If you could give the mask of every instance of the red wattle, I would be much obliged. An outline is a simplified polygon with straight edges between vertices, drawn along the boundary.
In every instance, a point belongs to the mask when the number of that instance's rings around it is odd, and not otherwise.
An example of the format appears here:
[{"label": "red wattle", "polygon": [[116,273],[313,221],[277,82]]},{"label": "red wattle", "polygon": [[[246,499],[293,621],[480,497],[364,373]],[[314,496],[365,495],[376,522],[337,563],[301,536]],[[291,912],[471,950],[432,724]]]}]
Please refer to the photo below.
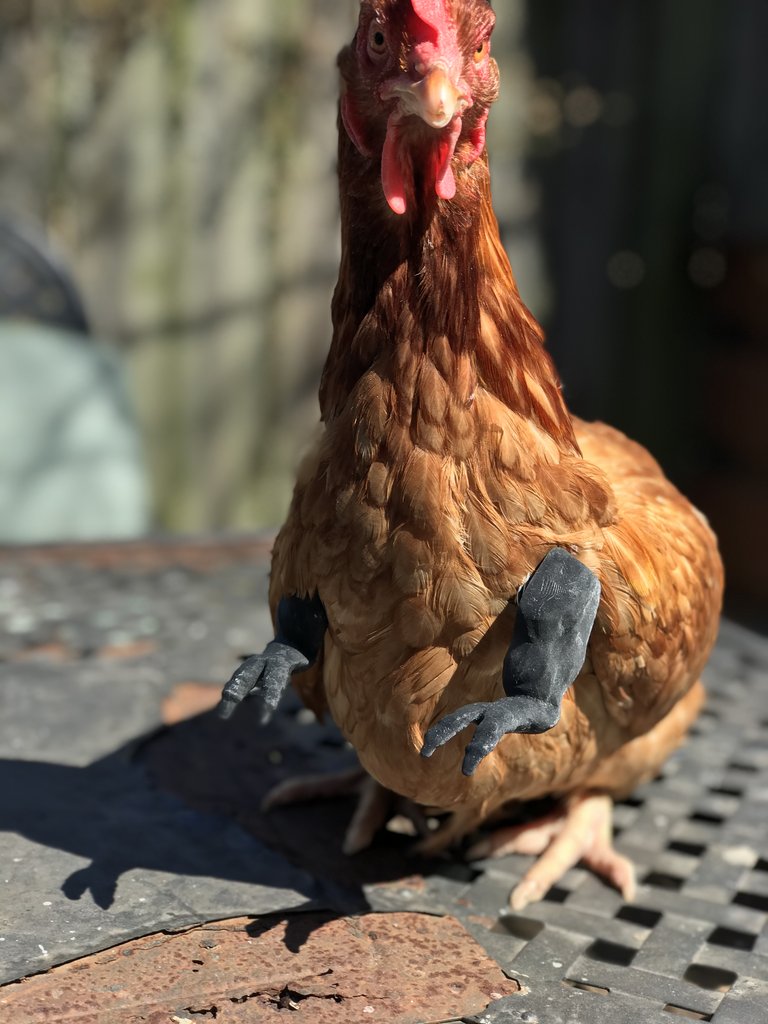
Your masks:
[{"label": "red wattle", "polygon": [[361,155],[368,157],[372,154],[365,138],[365,132],[362,120],[357,113],[348,94],[346,93],[341,96],[340,111],[343,125],[349,137]]},{"label": "red wattle", "polygon": [[486,110],[470,134],[470,141],[473,146],[467,156],[467,163],[471,164],[480,157],[485,148],[486,142],[486,128],[488,117],[488,111]]},{"label": "red wattle", "polygon": [[381,173],[383,190],[388,204],[395,214],[402,215],[407,211],[405,180],[400,160],[400,127],[393,113],[389,120],[382,155],[382,162]]},{"label": "red wattle", "polygon": [[[407,197],[406,176],[411,173],[410,165],[403,165],[410,158],[403,152],[404,146],[402,138],[403,126],[397,114],[393,113],[389,120],[382,153],[381,172],[382,187],[388,204],[395,214],[403,215],[407,208]],[[444,200],[453,200],[457,187],[452,165],[453,158],[462,129],[462,118],[456,117],[450,127],[436,136],[430,150],[424,154],[427,162],[425,168],[431,177],[437,196]]]},{"label": "red wattle", "polygon": [[456,147],[462,128],[462,120],[458,116],[451,127],[449,136],[442,136],[437,146],[435,170],[435,186],[438,197],[445,200],[452,200],[456,193],[456,182],[452,167],[452,162]]}]

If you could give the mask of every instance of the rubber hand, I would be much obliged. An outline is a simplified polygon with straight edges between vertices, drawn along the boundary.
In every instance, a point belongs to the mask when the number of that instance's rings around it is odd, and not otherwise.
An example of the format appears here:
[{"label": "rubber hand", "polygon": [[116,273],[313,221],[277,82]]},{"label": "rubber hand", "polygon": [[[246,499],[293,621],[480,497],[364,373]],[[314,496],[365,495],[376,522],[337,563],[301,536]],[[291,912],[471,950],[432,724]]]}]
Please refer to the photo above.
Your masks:
[{"label": "rubber hand", "polygon": [[290,645],[272,640],[261,654],[253,655],[240,665],[224,688],[217,712],[220,718],[228,720],[245,698],[254,698],[260,703],[260,720],[263,725],[271,719],[289,683],[292,674],[307,667],[310,663],[307,657]]},{"label": "rubber hand", "polygon": [[421,754],[428,757],[472,723],[477,725],[473,738],[466,749],[461,772],[466,776],[471,776],[485,757],[495,749],[502,737],[508,733],[536,734],[548,731],[556,725],[560,717],[560,706],[528,696],[518,696],[493,702],[468,705],[448,715],[427,732]]}]

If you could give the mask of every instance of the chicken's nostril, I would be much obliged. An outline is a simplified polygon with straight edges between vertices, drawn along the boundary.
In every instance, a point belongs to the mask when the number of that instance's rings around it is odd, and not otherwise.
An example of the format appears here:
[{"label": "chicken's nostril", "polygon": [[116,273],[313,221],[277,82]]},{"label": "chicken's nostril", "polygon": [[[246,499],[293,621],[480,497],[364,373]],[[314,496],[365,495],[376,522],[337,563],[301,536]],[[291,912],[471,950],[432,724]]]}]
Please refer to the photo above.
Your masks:
[{"label": "chicken's nostril", "polygon": [[463,97],[445,69],[438,65],[430,70],[412,89],[419,102],[419,113],[427,123],[436,128],[443,128],[451,121],[458,111]]}]

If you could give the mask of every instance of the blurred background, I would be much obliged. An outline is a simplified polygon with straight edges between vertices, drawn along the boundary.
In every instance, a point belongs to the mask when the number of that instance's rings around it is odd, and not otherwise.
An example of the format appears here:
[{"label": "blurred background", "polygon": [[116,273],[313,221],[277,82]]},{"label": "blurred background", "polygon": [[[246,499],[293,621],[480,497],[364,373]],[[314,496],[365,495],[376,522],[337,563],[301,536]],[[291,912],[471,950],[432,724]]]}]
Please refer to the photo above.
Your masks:
[{"label": "blurred background", "polygon": [[[279,524],[289,501],[295,467],[317,418],[317,384],[330,337],[329,306],[338,260],[335,160],[336,53],[355,28],[357,0],[37,0],[2,0],[0,7],[0,543],[262,529]],[[728,568],[731,609],[759,624],[768,621],[768,561],[761,530],[768,521],[768,75],[766,0],[503,0],[493,43],[504,85],[489,134],[496,207],[524,299],[545,325],[572,410],[587,418],[605,418],[649,446],[673,478],[707,512],[719,533]]]}]

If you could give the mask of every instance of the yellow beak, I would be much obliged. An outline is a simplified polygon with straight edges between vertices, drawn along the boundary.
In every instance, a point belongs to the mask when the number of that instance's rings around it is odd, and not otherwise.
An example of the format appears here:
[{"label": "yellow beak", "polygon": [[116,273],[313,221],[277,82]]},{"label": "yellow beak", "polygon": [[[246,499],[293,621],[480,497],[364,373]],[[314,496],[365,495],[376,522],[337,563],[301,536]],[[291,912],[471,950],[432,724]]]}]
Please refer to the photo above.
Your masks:
[{"label": "yellow beak", "polygon": [[468,106],[466,98],[452,80],[446,68],[440,64],[436,64],[417,82],[395,82],[388,91],[386,98],[396,95],[400,98],[403,115],[416,115],[422,118],[427,124],[436,129],[446,128],[457,114],[461,114]]}]

